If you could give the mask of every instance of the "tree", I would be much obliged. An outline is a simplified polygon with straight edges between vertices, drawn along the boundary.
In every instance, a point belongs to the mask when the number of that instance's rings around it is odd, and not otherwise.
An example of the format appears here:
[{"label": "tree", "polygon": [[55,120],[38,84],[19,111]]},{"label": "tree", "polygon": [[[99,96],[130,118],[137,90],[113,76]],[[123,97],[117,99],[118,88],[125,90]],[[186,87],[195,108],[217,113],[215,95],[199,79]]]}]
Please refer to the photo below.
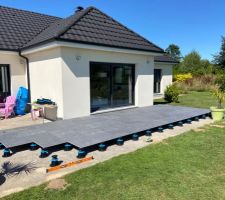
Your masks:
[{"label": "tree", "polygon": [[199,53],[197,51],[193,50],[193,51],[186,55],[183,60],[181,64],[181,70],[185,73],[189,73],[189,72],[193,74],[195,73],[197,68],[201,65],[201,57]]},{"label": "tree", "polygon": [[166,48],[165,52],[171,56],[174,60],[179,61],[180,61],[181,57],[181,52],[179,46],[178,46],[174,44],[171,44],[167,47],[169,48]]},{"label": "tree", "polygon": [[219,51],[218,55],[214,55],[214,58],[213,63],[215,64],[220,68],[225,69],[225,37],[222,36],[222,42],[220,52]]},{"label": "tree", "polygon": [[212,73],[214,69],[213,68],[212,62],[211,64],[210,61],[206,59],[202,59],[201,62],[201,70],[202,74],[208,74]]},{"label": "tree", "polygon": [[201,75],[208,74],[212,72],[212,64],[206,59],[202,59],[200,54],[196,51],[194,50],[185,56],[182,62],[179,70],[183,73],[190,73],[194,75]]}]

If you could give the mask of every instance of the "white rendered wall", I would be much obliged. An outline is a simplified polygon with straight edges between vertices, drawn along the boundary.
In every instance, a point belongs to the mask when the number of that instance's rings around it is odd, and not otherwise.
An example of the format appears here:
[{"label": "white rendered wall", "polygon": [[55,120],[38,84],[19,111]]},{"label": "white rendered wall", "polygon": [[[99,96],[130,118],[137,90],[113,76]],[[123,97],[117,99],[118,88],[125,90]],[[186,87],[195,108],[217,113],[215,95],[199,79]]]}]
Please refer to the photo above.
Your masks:
[{"label": "white rendered wall", "polygon": [[162,63],[155,63],[155,69],[162,69],[162,73],[161,88],[161,93],[164,94],[164,92],[167,86],[171,84],[172,84],[173,76],[172,77],[173,71],[172,73],[173,66],[172,64]]},{"label": "white rendered wall", "polygon": [[63,110],[63,104],[62,81],[62,62],[61,57],[60,48],[55,48],[53,49],[47,50],[36,53],[31,54],[29,55],[25,55],[29,58],[30,64],[30,74],[31,96],[31,101],[37,100],[39,98],[48,98],[55,102],[58,106],[58,117],[62,119],[64,115]]},{"label": "white rendered wall", "polygon": [[90,50],[74,48],[66,47],[62,47],[61,51],[62,55],[63,63],[62,67],[63,95],[63,103],[64,117],[65,119],[70,118],[90,115],[90,74],[89,70],[90,66],[90,62],[122,63],[135,64],[135,105],[140,107],[153,105],[153,71],[154,65],[153,60],[154,60],[153,56],[140,55],[132,54],[120,53],[104,51]]},{"label": "white rendered wall", "polygon": [[25,61],[16,53],[10,52],[1,52],[0,50],[0,64],[7,64],[10,66],[10,70],[11,88],[11,94],[15,96],[17,95],[18,89],[21,86],[26,87],[27,89],[26,73]]},{"label": "white rendered wall", "polygon": [[99,50],[92,50],[69,47],[58,47],[47,50],[26,54],[30,61],[31,98],[33,100],[44,97],[45,98],[49,98],[56,102],[58,106],[58,117],[65,119],[86,116],[90,115],[90,62],[126,63],[131,64],[135,64],[135,106],[141,107],[153,105],[153,81],[154,57],[152,56],[123,53],[119,53]]}]

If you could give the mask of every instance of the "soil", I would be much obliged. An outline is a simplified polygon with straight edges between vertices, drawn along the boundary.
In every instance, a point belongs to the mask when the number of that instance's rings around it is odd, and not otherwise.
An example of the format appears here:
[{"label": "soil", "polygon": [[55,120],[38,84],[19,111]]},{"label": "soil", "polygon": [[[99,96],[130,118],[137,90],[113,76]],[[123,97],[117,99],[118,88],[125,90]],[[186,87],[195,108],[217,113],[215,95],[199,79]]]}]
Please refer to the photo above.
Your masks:
[{"label": "soil", "polygon": [[68,185],[68,183],[64,180],[66,179],[61,179],[63,178],[59,179],[55,179],[49,182],[46,188],[47,189],[57,189],[55,190],[65,189]]},{"label": "soil", "polygon": [[206,130],[201,128],[197,128],[193,130],[196,132],[204,132]]}]

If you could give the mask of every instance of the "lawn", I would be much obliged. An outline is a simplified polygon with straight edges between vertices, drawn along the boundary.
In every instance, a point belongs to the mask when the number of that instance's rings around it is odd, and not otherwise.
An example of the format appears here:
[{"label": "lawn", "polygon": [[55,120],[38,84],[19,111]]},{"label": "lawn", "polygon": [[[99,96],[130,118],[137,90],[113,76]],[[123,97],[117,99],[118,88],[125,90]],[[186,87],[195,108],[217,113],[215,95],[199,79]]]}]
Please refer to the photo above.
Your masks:
[{"label": "lawn", "polygon": [[[212,106],[216,106],[217,105],[217,101],[215,97],[209,92],[200,92],[192,91],[187,94],[185,94],[179,97],[179,103],[172,103],[172,105],[180,105],[194,107],[204,108],[208,108]],[[159,100],[155,100],[155,104],[162,104],[166,103],[164,99],[157,99]]]},{"label": "lawn", "polygon": [[[83,200],[96,199],[156,199],[160,200],[169,199],[189,200],[192,199],[225,199],[225,147],[225,128],[208,126],[200,132],[193,131],[173,138],[170,138],[161,143],[151,145],[132,153],[113,158],[113,159],[86,169],[81,170],[75,173],[66,176],[65,179],[70,185],[64,190],[47,190],[45,184],[4,198],[4,200],[20,200],[24,199],[35,200],[42,200],[46,199],[51,200],[66,200],[79,199]],[[225,122],[220,124],[224,126]]]}]

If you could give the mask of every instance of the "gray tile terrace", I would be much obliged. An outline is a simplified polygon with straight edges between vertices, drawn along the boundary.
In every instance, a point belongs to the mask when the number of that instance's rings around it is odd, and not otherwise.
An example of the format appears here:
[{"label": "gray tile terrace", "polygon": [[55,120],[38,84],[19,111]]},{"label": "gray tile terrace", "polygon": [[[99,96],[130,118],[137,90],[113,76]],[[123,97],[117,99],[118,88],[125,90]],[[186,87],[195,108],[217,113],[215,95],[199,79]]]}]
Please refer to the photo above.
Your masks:
[{"label": "gray tile terrace", "polygon": [[162,126],[195,117],[207,114],[211,111],[207,109],[202,109],[186,107],[165,105],[158,105],[154,106],[129,109],[93,115],[86,117],[58,121],[41,125],[37,125],[26,127],[2,131],[0,131],[0,141],[5,147],[10,148],[34,142],[43,148],[50,147],[68,142],[79,148],[88,147],[97,144],[115,139],[119,137],[127,136],[131,134]]}]

